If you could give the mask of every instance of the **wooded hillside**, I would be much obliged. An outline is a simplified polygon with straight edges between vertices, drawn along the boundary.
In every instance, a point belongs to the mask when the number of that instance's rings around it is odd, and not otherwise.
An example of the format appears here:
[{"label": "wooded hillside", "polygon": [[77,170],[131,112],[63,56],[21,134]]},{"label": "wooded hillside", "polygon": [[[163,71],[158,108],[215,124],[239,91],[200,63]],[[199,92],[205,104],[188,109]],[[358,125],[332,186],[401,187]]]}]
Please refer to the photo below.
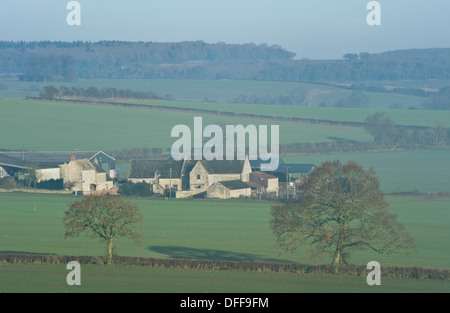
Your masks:
[{"label": "wooded hillside", "polygon": [[403,80],[450,79],[450,49],[417,49],[386,52],[377,54],[364,53],[346,53],[341,60],[311,60],[305,59],[295,60],[296,54],[276,45],[270,46],[263,44],[228,44],[222,43],[210,44],[202,41],[169,43],[105,41],[97,42],[44,42],[0,42],[0,73],[8,73],[21,74],[21,79],[29,81],[72,81],[78,78],[138,78],[189,79],[232,79],[286,81],[324,82],[327,81],[352,83],[382,80]]}]

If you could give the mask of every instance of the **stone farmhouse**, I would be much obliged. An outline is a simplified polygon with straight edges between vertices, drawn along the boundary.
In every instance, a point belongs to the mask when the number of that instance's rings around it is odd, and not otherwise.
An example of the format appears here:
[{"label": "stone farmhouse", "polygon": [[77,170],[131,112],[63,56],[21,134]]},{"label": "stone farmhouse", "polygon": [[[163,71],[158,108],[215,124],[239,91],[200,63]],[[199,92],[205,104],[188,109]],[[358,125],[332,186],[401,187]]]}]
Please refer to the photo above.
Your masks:
[{"label": "stone farmhouse", "polygon": [[[134,183],[147,182],[154,193],[169,197],[186,198],[218,198],[222,199],[240,197],[266,197],[291,196],[295,197],[296,191],[316,168],[315,164],[286,164],[280,158],[278,168],[271,172],[261,172],[260,167],[262,160],[255,160],[249,161],[247,156],[245,160],[185,160],[177,161],[172,159],[156,160],[135,160],[131,162],[131,169],[128,176],[128,180]],[[118,187],[114,185],[113,179],[118,176],[118,170],[115,159],[102,151],[94,152],[77,152],[75,157],[74,152],[50,152],[0,151],[0,178],[12,176],[22,180],[27,170],[36,169],[38,181],[58,180],[62,179],[66,189],[87,194],[117,193]]]},{"label": "stone farmhouse", "polygon": [[37,182],[62,179],[65,186],[70,187],[70,191],[81,192],[88,194],[109,193],[114,193],[118,190],[114,186],[113,179],[116,175],[116,168],[115,159],[101,151],[97,152],[78,152],[77,155],[83,157],[77,160],[75,154],[71,152],[43,152],[5,151],[0,153],[0,178],[7,176],[22,177],[27,170],[35,169],[37,176]]},{"label": "stone farmhouse", "polygon": [[278,197],[279,187],[279,181],[278,177],[269,174],[265,172],[257,171],[250,173],[249,178],[250,178],[248,184],[252,187],[253,195],[256,196],[263,194],[270,194],[274,196],[274,197]]},{"label": "stone farmhouse", "polygon": [[129,181],[136,183],[141,182],[145,182],[150,184],[153,192],[161,194],[166,194],[172,192],[178,198],[200,197],[217,198],[248,197],[251,193],[251,187],[244,183],[249,181],[250,175],[252,171],[248,158],[244,160],[210,160],[189,161],[183,160],[179,161],[171,160],[136,160],[132,162],[129,178]]},{"label": "stone farmhouse", "polygon": [[[116,160],[112,157],[102,151],[79,151],[75,152],[55,151],[50,152],[30,151],[0,151],[0,167],[3,163],[7,167],[6,171],[13,173],[35,166],[42,174],[42,180],[58,179],[55,170],[59,170],[59,165],[70,162],[73,155],[75,155],[77,159],[87,159],[92,163],[96,163],[103,168],[106,173],[113,179],[117,176]],[[53,168],[53,171],[48,170]]]},{"label": "stone farmhouse", "polygon": [[76,160],[74,155],[69,163],[60,165],[60,175],[63,181],[66,186],[71,185],[71,190],[84,192],[83,194],[87,193],[102,192],[114,189],[114,182],[107,174],[103,168],[96,163],[92,163],[87,159]]},{"label": "stone farmhouse", "polygon": [[160,194],[164,194],[165,191],[170,190],[175,192],[183,189],[184,165],[185,165],[183,161],[167,160],[134,160],[132,162],[128,180],[134,183],[144,182],[150,184],[153,192]]},{"label": "stone farmhouse", "polygon": [[251,188],[248,183],[238,180],[231,180],[229,181],[221,181],[217,182],[210,186],[207,190],[207,197],[209,198],[224,199],[244,197],[251,197]]}]

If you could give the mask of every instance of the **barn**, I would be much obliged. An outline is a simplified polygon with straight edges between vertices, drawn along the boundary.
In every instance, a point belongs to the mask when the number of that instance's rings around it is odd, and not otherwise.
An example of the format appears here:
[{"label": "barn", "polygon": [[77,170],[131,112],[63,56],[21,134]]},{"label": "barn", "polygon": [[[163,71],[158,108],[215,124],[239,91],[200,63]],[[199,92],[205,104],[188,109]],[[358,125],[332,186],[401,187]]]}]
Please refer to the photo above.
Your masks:
[{"label": "barn", "polygon": [[246,183],[239,180],[232,180],[230,181],[223,181],[217,182],[210,186],[207,190],[207,198],[220,199],[226,199],[244,197],[251,197],[251,187]]}]

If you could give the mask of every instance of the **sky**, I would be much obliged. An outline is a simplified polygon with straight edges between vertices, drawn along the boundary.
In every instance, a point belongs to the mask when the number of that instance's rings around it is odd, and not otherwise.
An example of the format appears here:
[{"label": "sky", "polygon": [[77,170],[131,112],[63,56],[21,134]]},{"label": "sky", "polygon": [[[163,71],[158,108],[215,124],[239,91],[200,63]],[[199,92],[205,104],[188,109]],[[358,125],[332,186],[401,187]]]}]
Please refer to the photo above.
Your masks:
[{"label": "sky", "polygon": [[450,0],[379,0],[381,25],[369,26],[367,22],[367,15],[372,11],[367,9],[368,0],[186,0],[79,0],[81,25],[69,26],[66,19],[70,11],[66,7],[70,0],[0,0],[0,40],[15,41],[38,41],[42,40],[61,41],[92,41],[107,40],[172,42],[201,40],[208,43],[248,43],[278,45],[297,54],[295,58],[326,59],[339,59],[346,53],[357,53],[364,52],[375,53],[400,49],[423,48],[450,48]]}]

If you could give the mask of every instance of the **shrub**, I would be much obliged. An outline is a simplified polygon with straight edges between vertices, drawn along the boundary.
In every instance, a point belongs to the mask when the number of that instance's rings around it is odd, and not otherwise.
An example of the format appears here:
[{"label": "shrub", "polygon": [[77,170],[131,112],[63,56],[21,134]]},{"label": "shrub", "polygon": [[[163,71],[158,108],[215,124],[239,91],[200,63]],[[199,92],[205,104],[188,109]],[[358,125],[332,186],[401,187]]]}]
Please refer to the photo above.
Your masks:
[{"label": "shrub", "polygon": [[37,183],[36,186],[38,189],[55,190],[64,190],[64,186],[63,179],[59,179],[55,180],[54,179],[50,179],[50,180]]},{"label": "shrub", "polygon": [[15,177],[8,176],[1,179],[0,180],[0,188],[3,189],[9,190],[17,188],[18,186],[14,178]]},{"label": "shrub", "polygon": [[144,182],[138,183],[134,183],[127,181],[128,182],[123,182],[120,184],[118,193],[121,195],[126,196],[138,196],[142,197],[151,196],[154,194],[151,190],[150,188],[150,184]]}]

